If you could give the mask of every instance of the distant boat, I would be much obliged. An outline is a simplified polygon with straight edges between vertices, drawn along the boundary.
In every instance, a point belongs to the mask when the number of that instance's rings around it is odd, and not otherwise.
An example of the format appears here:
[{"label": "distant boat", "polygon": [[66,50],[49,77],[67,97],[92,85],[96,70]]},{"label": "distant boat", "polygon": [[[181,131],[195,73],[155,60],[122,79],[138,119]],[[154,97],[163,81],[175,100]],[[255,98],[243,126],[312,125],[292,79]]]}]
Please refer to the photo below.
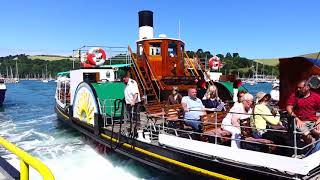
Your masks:
[{"label": "distant boat", "polygon": [[0,80],[0,105],[2,105],[5,98],[6,89],[5,80],[5,79],[1,77]]},{"label": "distant boat", "polygon": [[19,74],[17,61],[16,59],[16,72],[14,80],[14,83],[19,83]]},{"label": "distant boat", "polygon": [[49,81],[47,77],[47,66],[46,64],[46,69],[45,76],[42,80],[43,83],[48,83]]},{"label": "distant boat", "polygon": [[42,81],[43,83],[47,83],[50,82],[46,79],[43,79]]}]

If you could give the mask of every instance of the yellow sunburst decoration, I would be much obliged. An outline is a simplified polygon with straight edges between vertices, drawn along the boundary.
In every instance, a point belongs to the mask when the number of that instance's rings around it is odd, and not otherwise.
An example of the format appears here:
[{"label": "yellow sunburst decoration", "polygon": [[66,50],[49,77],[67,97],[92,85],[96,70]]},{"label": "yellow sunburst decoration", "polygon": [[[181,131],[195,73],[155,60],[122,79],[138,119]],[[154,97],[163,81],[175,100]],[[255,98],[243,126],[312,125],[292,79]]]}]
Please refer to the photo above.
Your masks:
[{"label": "yellow sunburst decoration", "polygon": [[75,98],[74,109],[73,113],[75,118],[77,118],[82,121],[87,123],[88,124],[94,125],[94,113],[98,112],[97,111],[97,106],[96,102],[94,98],[95,98],[93,94],[86,86],[81,86],[83,87],[79,87]]}]

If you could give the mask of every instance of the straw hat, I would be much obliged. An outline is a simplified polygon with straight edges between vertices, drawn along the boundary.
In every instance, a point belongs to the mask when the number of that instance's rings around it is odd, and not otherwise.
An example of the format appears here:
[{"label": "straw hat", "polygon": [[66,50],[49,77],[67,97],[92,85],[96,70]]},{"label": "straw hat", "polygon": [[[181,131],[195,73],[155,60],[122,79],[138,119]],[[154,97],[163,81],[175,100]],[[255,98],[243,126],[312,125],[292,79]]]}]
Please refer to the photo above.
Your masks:
[{"label": "straw hat", "polygon": [[258,92],[256,95],[256,103],[260,103],[258,102],[260,101],[265,97],[269,97],[270,99],[271,95],[269,94],[267,94],[263,92]]}]

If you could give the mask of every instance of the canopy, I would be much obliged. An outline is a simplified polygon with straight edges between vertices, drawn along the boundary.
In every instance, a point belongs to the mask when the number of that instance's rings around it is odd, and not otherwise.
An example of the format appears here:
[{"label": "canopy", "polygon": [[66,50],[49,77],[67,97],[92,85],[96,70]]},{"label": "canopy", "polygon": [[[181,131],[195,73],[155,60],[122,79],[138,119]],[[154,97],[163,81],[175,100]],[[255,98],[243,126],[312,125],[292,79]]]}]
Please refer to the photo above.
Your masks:
[{"label": "canopy", "polygon": [[65,71],[67,72],[61,72],[57,73],[57,76],[64,76],[69,77],[70,75],[70,71]]},{"label": "canopy", "polygon": [[[298,83],[303,80],[305,80],[309,78],[313,75],[320,75],[320,60],[318,59],[309,58],[301,57],[294,57],[290,58],[285,58],[279,59],[280,63],[280,100],[279,104],[280,108],[285,108],[290,94],[294,92]],[[314,90],[319,92],[319,88],[318,90]]]}]

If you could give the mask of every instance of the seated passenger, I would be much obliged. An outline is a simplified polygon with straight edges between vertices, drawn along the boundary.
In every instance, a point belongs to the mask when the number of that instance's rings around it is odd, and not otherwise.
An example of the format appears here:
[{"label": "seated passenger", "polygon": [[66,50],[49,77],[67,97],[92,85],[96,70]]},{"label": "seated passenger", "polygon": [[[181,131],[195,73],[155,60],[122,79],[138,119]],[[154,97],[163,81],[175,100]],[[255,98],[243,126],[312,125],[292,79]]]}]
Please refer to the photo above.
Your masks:
[{"label": "seated passenger", "polygon": [[231,143],[231,147],[236,148],[240,148],[240,141],[237,141],[238,138],[239,140],[241,136],[240,121],[241,120],[250,118],[252,111],[251,106],[253,102],[253,97],[251,94],[247,93],[243,95],[241,104],[235,104],[230,110],[226,117],[223,119],[222,124],[222,129],[228,131],[232,134],[231,139],[232,137]]},{"label": "seated passenger", "polygon": [[182,99],[181,103],[185,113],[184,118],[186,120],[185,123],[190,126],[191,126],[194,131],[199,132],[201,129],[201,123],[200,116],[205,115],[204,107],[200,99],[196,97],[197,93],[196,89],[192,88],[188,90],[188,96],[184,96]]},{"label": "seated passenger", "polygon": [[174,86],[172,92],[173,93],[169,95],[168,99],[167,104],[172,105],[176,104],[180,104],[182,99],[182,95],[179,93],[178,92],[178,87]]},{"label": "seated passenger", "polygon": [[237,96],[237,100],[233,105],[233,106],[237,106],[242,105],[242,99],[245,93],[245,91],[238,91]]},{"label": "seated passenger", "polygon": [[[289,146],[293,146],[293,141],[292,136],[286,133],[277,131],[267,130],[268,129],[275,127],[276,124],[277,129],[282,129],[284,128],[281,123],[280,120],[280,116],[279,112],[271,111],[268,106],[270,104],[271,96],[270,94],[267,94],[263,92],[258,92],[256,95],[256,104],[253,111],[253,115],[251,121],[251,125],[254,127],[253,132],[253,137],[259,139],[261,138],[270,140],[274,142],[275,144],[280,145]],[[292,150],[288,148],[284,148],[278,147],[276,153],[282,154],[288,156],[292,155]],[[268,128],[268,125],[271,125],[270,128]]]},{"label": "seated passenger", "polygon": [[263,92],[258,92],[256,95],[256,104],[254,108],[253,113],[254,114],[251,120],[251,125],[256,128],[253,131],[253,137],[257,138],[261,138],[273,140],[269,138],[266,136],[270,134],[272,135],[273,131],[267,131],[267,125],[282,125],[280,121],[280,117],[279,113],[275,112],[272,113],[268,106],[269,103],[271,98],[271,95]]},{"label": "seated passenger", "polygon": [[207,90],[207,91],[204,96],[202,100],[202,102],[205,107],[206,108],[211,110],[209,111],[224,111],[225,109],[224,104],[218,96],[218,90],[216,86],[215,85],[211,85]]},{"label": "seated passenger", "polygon": [[308,143],[312,143],[313,138],[319,138],[320,132],[320,117],[317,117],[317,113],[320,109],[320,95],[315,92],[310,91],[310,87],[309,83],[305,80],[298,83],[296,92],[292,93],[288,100],[286,109],[289,115],[293,116],[295,120],[296,126],[298,131],[303,133],[303,138],[304,142]]}]

